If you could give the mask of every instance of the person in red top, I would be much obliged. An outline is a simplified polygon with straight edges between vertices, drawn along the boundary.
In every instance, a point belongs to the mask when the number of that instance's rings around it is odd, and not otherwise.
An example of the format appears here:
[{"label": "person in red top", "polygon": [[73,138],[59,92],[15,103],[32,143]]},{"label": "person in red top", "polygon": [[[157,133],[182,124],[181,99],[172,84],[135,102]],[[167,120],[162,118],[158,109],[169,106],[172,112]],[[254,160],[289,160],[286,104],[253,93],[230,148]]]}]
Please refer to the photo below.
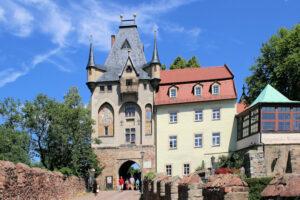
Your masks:
[{"label": "person in red top", "polygon": [[119,185],[121,192],[123,190],[124,180],[122,177],[122,175],[119,180]]}]

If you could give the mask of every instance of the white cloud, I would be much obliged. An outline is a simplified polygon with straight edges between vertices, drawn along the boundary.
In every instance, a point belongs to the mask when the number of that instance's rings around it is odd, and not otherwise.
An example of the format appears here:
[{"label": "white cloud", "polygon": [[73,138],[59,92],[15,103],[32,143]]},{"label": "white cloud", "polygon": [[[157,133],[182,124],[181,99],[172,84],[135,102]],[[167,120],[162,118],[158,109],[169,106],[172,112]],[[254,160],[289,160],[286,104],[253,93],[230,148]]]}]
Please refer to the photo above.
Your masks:
[{"label": "white cloud", "polygon": [[5,20],[4,16],[4,12],[3,8],[0,7],[0,21],[4,21]]},{"label": "white cloud", "polygon": [[14,69],[10,68],[9,69],[2,71],[0,71],[0,88],[4,86],[4,85],[8,83],[13,82],[18,78],[23,75],[24,75],[28,72],[27,70],[21,71],[15,71]]},{"label": "white cloud", "polygon": [[187,31],[187,33],[195,37],[198,37],[199,35],[202,31],[200,28],[196,27],[196,28],[191,29]]},{"label": "white cloud", "polygon": [[89,35],[93,34],[93,38],[94,46],[97,50],[106,51],[110,50],[110,35],[116,33],[120,20],[119,15],[122,13],[125,19],[132,18],[132,13],[137,13],[137,23],[141,28],[142,33],[154,35],[153,30],[162,29],[162,31],[175,32],[186,34],[196,37],[201,33],[201,29],[196,27],[188,29],[183,26],[175,24],[169,25],[169,29],[163,26],[170,23],[161,19],[161,15],[179,7],[192,3],[197,0],[157,0],[141,3],[131,6],[123,3],[117,4],[109,1],[105,2],[93,0],[77,1],[68,1],[32,0],[0,1],[0,22],[7,28],[9,32],[19,37],[27,37],[34,31],[43,35],[50,36],[50,41],[58,48],[50,49],[47,53],[34,56],[28,66],[22,70],[15,70],[11,73],[3,72],[1,76],[0,87],[4,86],[7,83],[15,81],[19,77],[26,74],[42,62],[48,62],[55,66],[60,70],[66,72],[70,72],[70,68],[64,67],[67,65],[61,63],[69,62],[64,59],[62,55],[74,46],[83,44],[88,46],[89,42]]},{"label": "white cloud", "polygon": [[37,65],[45,61],[50,57],[60,51],[61,48],[60,47],[52,50],[51,50],[44,54],[40,54],[35,56],[32,61],[32,67],[30,68],[34,68]]},{"label": "white cloud", "polygon": [[[34,18],[33,16],[28,10],[12,1],[1,1],[0,6],[2,3],[2,8],[0,8],[0,20],[4,25],[5,28],[14,35],[20,37],[24,37],[29,36],[32,31]],[[6,12],[3,11],[5,10]]]}]

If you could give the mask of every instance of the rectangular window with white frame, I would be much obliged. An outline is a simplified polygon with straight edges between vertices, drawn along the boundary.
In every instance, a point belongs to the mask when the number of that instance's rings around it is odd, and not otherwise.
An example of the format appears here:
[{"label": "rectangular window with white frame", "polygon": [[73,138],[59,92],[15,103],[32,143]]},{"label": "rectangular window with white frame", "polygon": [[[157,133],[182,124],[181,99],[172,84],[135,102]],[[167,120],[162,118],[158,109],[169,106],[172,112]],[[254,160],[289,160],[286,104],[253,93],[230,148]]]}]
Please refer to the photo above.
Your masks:
[{"label": "rectangular window with white frame", "polygon": [[213,88],[213,95],[219,95],[219,85],[214,85]]},{"label": "rectangular window with white frame", "polygon": [[177,147],[177,136],[169,136],[169,149],[176,149]]},{"label": "rectangular window with white frame", "polygon": [[172,112],[170,113],[169,114],[170,119],[169,122],[172,123],[177,123],[177,112]]},{"label": "rectangular window with white frame", "polygon": [[212,133],[212,146],[220,146],[220,133]]},{"label": "rectangular window with white frame", "polygon": [[195,87],[195,96],[201,96],[202,94],[202,88],[200,87]]},{"label": "rectangular window with white frame", "polygon": [[183,168],[184,166],[184,173],[182,174],[186,175],[190,174],[190,164],[184,164]]},{"label": "rectangular window with white frame", "polygon": [[202,140],[203,142],[202,138],[202,134],[195,134],[194,141],[194,147],[195,147],[197,148],[202,147]]},{"label": "rectangular window with white frame", "polygon": [[195,113],[195,121],[202,121],[203,119],[203,111],[201,110],[196,110]]},{"label": "rectangular window with white frame", "polygon": [[177,96],[177,89],[176,88],[172,88],[171,90],[170,88],[170,98],[176,98]]},{"label": "rectangular window with white frame", "polygon": [[220,120],[220,109],[213,109],[212,116],[213,120]]},{"label": "rectangular window with white frame", "polygon": [[166,165],[166,170],[167,176],[172,176],[172,165]]}]

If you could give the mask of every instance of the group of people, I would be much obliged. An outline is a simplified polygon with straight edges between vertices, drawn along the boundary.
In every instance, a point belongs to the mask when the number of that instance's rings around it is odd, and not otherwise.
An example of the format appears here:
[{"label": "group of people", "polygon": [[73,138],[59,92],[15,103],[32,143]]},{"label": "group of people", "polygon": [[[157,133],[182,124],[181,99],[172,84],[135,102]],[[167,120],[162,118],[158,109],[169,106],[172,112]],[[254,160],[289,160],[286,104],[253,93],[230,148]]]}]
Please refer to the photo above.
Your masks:
[{"label": "group of people", "polygon": [[131,177],[128,181],[128,179],[125,180],[125,182],[122,176],[119,179],[119,186],[121,191],[124,190],[130,190],[128,189],[135,190],[133,189],[138,190],[140,189],[140,183],[138,178],[136,181],[132,175]]}]

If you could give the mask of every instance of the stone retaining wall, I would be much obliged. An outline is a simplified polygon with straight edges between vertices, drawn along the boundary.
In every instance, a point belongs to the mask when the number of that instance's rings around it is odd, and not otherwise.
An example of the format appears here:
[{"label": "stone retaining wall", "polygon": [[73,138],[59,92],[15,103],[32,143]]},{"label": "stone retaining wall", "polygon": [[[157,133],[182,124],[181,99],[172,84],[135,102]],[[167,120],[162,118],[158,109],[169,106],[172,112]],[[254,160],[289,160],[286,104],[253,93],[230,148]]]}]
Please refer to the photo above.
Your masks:
[{"label": "stone retaining wall", "polygon": [[283,176],[279,176],[273,179],[265,189],[261,192],[262,199],[270,200],[274,200],[295,199],[300,199],[300,174],[286,174]]},{"label": "stone retaining wall", "polygon": [[251,149],[245,152],[245,165],[246,173],[247,177],[255,178],[266,177],[273,177],[279,174],[292,173],[296,173],[300,172],[300,144],[269,144],[262,146],[257,146],[253,149]]},{"label": "stone retaining wall", "polygon": [[29,200],[33,199],[38,200],[45,200],[68,199],[76,195],[85,191],[85,181],[76,177],[71,177],[64,180],[62,174],[58,172],[52,172],[40,169],[41,168],[31,168],[24,164],[20,163],[16,165],[14,163],[6,161],[0,161],[0,199],[21,200]]},{"label": "stone retaining wall", "polygon": [[200,177],[198,173],[193,173],[192,175],[186,176],[182,179],[177,176],[172,178],[165,176],[160,177],[156,178],[153,182],[145,181],[143,193],[144,191],[143,199],[146,200],[213,200],[248,200],[248,186],[239,176],[230,174],[221,175],[217,175],[209,177],[208,183],[203,184]]}]

